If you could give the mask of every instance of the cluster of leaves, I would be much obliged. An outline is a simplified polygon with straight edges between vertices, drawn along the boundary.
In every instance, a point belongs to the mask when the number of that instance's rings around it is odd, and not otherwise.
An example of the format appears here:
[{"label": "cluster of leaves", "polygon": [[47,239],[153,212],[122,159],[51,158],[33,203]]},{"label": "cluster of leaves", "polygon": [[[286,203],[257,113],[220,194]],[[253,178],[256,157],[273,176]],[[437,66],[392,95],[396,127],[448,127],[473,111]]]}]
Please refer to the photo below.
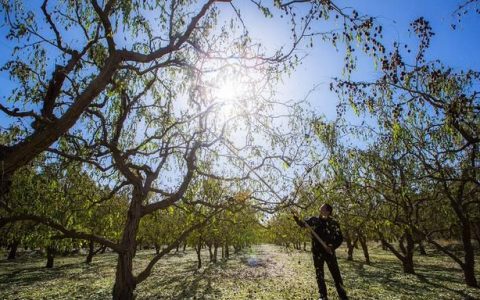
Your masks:
[{"label": "cluster of leaves", "polygon": [[46,160],[36,160],[33,164],[23,168],[15,174],[9,198],[2,213],[15,215],[25,222],[10,223],[1,228],[2,236],[1,245],[19,244],[21,247],[44,251],[50,247],[56,252],[67,253],[85,246],[84,241],[72,238],[65,232],[58,231],[57,228],[68,228],[72,232],[85,232],[95,235],[104,235],[114,240],[118,240],[126,209],[128,205],[124,197],[119,196],[109,197],[110,191],[103,189],[97,185],[79,164],[57,163],[50,163]]}]

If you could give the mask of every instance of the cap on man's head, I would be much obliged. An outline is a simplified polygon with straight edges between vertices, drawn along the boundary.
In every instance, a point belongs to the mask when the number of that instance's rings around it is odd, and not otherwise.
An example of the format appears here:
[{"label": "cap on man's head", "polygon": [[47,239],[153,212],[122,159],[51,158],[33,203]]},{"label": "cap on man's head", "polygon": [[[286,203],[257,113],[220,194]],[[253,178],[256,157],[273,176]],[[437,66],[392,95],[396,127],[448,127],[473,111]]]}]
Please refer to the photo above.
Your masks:
[{"label": "cap on man's head", "polygon": [[321,206],[325,207],[327,211],[331,214],[333,210],[333,208],[330,204],[326,203]]}]

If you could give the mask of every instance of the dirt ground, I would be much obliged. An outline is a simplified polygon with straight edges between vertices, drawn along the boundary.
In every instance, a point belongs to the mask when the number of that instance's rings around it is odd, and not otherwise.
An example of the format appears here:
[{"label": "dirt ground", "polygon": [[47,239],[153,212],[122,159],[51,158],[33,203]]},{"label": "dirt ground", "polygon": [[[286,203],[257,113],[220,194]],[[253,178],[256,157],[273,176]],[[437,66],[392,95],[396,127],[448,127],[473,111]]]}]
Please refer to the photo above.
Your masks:
[{"label": "dirt ground", "polygon": [[[208,263],[208,251],[203,252],[204,267],[197,270],[196,253],[190,248],[185,252],[171,253],[157,264],[151,276],[136,288],[137,299],[312,299],[318,297],[311,253],[303,251],[290,250],[274,245],[257,245],[238,254],[232,256],[230,260],[212,264]],[[449,259],[431,251],[428,256],[416,256],[416,275],[403,275],[400,264],[393,255],[378,248],[372,247],[371,252],[372,265],[364,264],[359,252],[355,253],[354,261],[346,261],[346,249],[340,248],[337,253],[345,285],[351,299],[480,299],[480,290],[466,288],[462,281],[462,274],[458,266]],[[45,259],[40,257],[30,257],[24,256],[15,261],[0,260],[0,299],[109,299],[114,278],[116,257],[112,252],[94,257],[92,265],[85,265],[83,256],[61,257],[56,259],[56,266],[52,269],[44,269]],[[135,262],[135,269],[138,273],[155,253],[146,249],[138,253]],[[326,269],[326,278],[330,299],[337,299],[333,283]]]}]

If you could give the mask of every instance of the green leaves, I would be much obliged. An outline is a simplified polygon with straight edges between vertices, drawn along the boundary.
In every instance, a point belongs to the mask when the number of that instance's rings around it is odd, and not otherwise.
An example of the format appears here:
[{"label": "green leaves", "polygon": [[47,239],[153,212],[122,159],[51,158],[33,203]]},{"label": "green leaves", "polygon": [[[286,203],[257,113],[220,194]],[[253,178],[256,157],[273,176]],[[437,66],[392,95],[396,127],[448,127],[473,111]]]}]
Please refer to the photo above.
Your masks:
[{"label": "green leaves", "polygon": [[396,142],[398,142],[401,136],[402,128],[400,125],[398,121],[396,122],[394,122],[392,128],[393,140]]}]

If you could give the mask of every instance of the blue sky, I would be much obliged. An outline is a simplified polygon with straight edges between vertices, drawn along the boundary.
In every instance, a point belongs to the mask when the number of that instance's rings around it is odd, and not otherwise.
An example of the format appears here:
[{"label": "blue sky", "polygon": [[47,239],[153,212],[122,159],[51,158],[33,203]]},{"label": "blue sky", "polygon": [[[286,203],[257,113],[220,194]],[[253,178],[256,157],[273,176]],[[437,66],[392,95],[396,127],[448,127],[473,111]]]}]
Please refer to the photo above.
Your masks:
[{"label": "blue sky", "polygon": [[[468,68],[480,70],[480,58],[478,51],[480,44],[480,16],[473,12],[462,17],[461,23],[453,13],[462,1],[450,0],[378,0],[346,1],[336,1],[339,7],[353,7],[361,13],[373,16],[383,26],[386,43],[391,45],[394,41],[416,45],[416,40],[414,35],[408,31],[410,22],[422,16],[429,21],[435,34],[431,42],[431,47],[427,53],[427,60],[439,59],[447,65],[456,69],[464,69]],[[342,76],[343,52],[340,45],[338,52],[328,43],[316,42],[314,49],[300,48],[299,53],[307,55],[303,63],[292,75],[285,79],[283,84],[279,88],[279,97],[287,99],[303,99],[310,89],[317,85],[316,92],[312,93],[309,98],[311,104],[319,113],[331,118],[335,117],[336,96],[328,91],[328,83],[332,77]],[[260,12],[240,6],[249,26],[249,31],[268,48],[269,45],[276,46],[288,43],[288,28],[282,23],[284,19],[276,18],[265,21]],[[374,69],[372,60],[362,55],[359,60],[359,67],[353,78],[362,80],[374,78],[378,74]],[[452,30],[452,24],[456,24],[456,30]]]}]

